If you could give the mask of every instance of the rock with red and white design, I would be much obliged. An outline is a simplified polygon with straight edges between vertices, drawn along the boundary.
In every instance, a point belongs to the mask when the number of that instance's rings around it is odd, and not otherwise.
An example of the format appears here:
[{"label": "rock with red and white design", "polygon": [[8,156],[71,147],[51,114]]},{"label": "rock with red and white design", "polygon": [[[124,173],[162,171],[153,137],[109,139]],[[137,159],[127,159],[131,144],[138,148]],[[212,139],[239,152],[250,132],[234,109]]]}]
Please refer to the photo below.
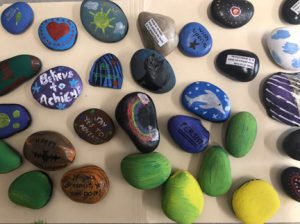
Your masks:
[{"label": "rock with red and white design", "polygon": [[300,202],[300,169],[296,167],[289,167],[282,172],[281,177],[281,183],[284,190],[291,198],[299,202]]}]

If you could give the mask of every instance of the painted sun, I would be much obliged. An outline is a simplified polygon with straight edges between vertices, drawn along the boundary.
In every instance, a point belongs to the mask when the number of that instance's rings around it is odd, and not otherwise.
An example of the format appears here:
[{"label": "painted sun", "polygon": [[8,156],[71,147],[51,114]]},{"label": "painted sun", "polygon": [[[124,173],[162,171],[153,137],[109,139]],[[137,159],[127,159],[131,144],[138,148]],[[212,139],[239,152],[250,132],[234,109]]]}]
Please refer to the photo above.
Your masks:
[{"label": "painted sun", "polygon": [[108,9],[105,13],[102,7],[99,12],[93,13],[95,12],[88,12],[93,16],[93,22],[92,20],[91,24],[96,26],[95,28],[95,32],[99,29],[105,34],[107,28],[114,28],[114,27],[111,23],[115,18],[116,17],[112,17],[110,18],[109,14],[111,11],[111,9]]}]

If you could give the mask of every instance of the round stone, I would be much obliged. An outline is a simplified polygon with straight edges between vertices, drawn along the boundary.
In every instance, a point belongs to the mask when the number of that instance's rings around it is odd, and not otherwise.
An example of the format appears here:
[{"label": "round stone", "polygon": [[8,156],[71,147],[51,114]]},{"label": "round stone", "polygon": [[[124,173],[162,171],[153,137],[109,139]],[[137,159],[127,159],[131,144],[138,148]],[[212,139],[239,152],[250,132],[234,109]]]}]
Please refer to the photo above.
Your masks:
[{"label": "round stone", "polygon": [[3,141],[0,140],[0,174],[4,173],[8,173],[18,168],[22,165],[22,158],[20,154],[14,149],[9,145]]},{"label": "round stone", "polygon": [[297,25],[300,24],[300,15],[299,17],[300,11],[300,1],[298,0],[285,0],[281,8],[281,15],[284,20],[288,23]]},{"label": "round stone", "polygon": [[287,195],[288,195],[293,199],[299,202],[300,202],[300,169],[296,167],[289,167],[284,170],[281,175],[281,183],[283,188]]},{"label": "round stone", "polygon": [[292,132],[284,138],[282,145],[283,150],[285,151],[287,155],[296,160],[300,161],[300,130],[297,130]]}]

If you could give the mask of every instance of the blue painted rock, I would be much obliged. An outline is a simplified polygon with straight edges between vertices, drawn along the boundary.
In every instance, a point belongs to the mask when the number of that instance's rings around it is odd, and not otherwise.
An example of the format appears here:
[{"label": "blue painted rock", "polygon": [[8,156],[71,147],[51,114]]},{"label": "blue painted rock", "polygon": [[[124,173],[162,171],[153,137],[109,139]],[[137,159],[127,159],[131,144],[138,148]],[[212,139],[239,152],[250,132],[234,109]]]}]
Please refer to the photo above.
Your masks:
[{"label": "blue painted rock", "polygon": [[28,128],[31,123],[31,118],[30,114],[25,107],[22,106],[17,104],[0,104],[0,139],[6,138],[14,135]]},{"label": "blue painted rock", "polygon": [[191,153],[195,153],[199,152],[204,151],[208,144],[210,135],[206,128],[202,125],[201,121],[192,117],[181,115],[176,115],[178,116],[173,116],[168,122],[168,130],[171,136],[176,143],[184,150]]},{"label": "blue painted rock", "polygon": [[281,183],[284,190],[291,198],[299,202],[300,202],[300,169],[296,167],[289,167],[284,170],[281,175]]},{"label": "blue painted rock", "polygon": [[192,22],[185,25],[180,32],[179,37],[179,49],[186,55],[192,57],[201,57],[209,53],[212,47],[212,38],[210,34],[206,28],[202,25],[200,23]]},{"label": "blue painted rock", "polygon": [[89,84],[93,86],[106,87],[116,89],[121,89],[122,87],[123,77],[122,68],[121,64],[119,60],[115,55],[109,53],[102,56],[98,59],[96,61],[93,65],[90,72],[89,79]]},{"label": "blue painted rock", "polygon": [[185,108],[191,112],[207,120],[214,122],[221,122],[225,121],[229,118],[231,110],[229,98],[223,90],[216,86],[210,83],[206,82],[195,82],[186,87],[182,95],[182,103]]},{"label": "blue painted rock", "polygon": [[291,24],[296,24],[294,25],[300,24],[300,15],[299,17],[300,11],[300,1],[298,0],[285,0],[282,6],[281,11],[281,15],[283,19],[287,22]]},{"label": "blue painted rock", "polygon": [[144,88],[152,92],[157,93],[164,93],[169,91],[175,86],[176,80],[174,72],[171,66],[168,61],[164,57],[164,56],[157,52],[153,50],[147,49],[141,49],[136,52],[133,56],[130,63],[132,76],[136,82]]},{"label": "blue painted rock", "polygon": [[71,68],[64,66],[58,66],[46,71],[38,76],[34,81],[31,88],[32,94],[35,99],[42,105],[48,108],[53,109],[57,109],[62,110],[67,108],[71,106],[80,95],[81,94],[83,85],[80,76]]},{"label": "blue painted rock", "polygon": [[115,113],[116,119],[119,124],[129,136],[139,151],[144,153],[148,153],[154,151],[158,145],[160,140],[160,134],[158,128],[155,106],[151,98],[147,94],[140,92],[135,92],[126,95],[118,104]]},{"label": "blue painted rock", "polygon": [[39,37],[41,41],[47,48],[58,51],[61,51],[69,49],[73,47],[77,39],[77,34],[78,34],[76,25],[72,20],[65,18],[60,17],[58,18],[53,18],[44,20],[40,25],[38,31]]},{"label": "blue painted rock", "polygon": [[110,43],[119,41],[123,39],[126,35],[128,31],[128,22],[126,16],[122,10],[118,5],[111,1],[107,0],[84,0],[81,6],[80,15],[82,23],[86,30],[95,38],[100,41]]},{"label": "blue painted rock", "polygon": [[27,3],[23,2],[16,2],[7,8],[3,11],[1,17],[1,21],[2,25],[6,31],[12,34],[20,34],[24,32],[30,27],[32,23],[34,18],[34,14],[32,9]]}]

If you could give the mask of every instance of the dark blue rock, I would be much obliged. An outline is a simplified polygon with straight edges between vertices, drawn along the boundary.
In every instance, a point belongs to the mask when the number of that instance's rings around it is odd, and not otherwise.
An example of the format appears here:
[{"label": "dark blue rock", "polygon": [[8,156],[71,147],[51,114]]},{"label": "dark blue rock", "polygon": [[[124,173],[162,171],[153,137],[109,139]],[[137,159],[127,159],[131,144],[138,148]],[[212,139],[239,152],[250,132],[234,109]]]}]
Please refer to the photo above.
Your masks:
[{"label": "dark blue rock", "polygon": [[157,93],[164,93],[169,91],[175,86],[176,80],[174,72],[169,62],[165,59],[163,55],[153,50],[147,49],[141,49],[136,52],[133,56],[130,63],[132,76],[136,82],[144,88],[152,92]]},{"label": "dark blue rock", "polygon": [[212,47],[212,38],[210,34],[206,28],[199,23],[193,22],[186,24],[182,29],[179,35],[179,49],[186,55],[192,57],[201,57],[209,53]]},{"label": "dark blue rock", "polygon": [[16,2],[7,8],[2,12],[1,19],[2,26],[4,27],[6,31],[12,34],[20,34],[27,30],[31,25],[33,21],[34,17],[34,14],[32,9],[27,3],[23,2]]},{"label": "dark blue rock", "polygon": [[171,136],[176,143],[184,150],[190,153],[196,153],[204,151],[208,144],[210,135],[209,133],[202,124],[200,120],[192,117],[181,115],[177,115],[169,119],[168,124],[168,130]]},{"label": "dark blue rock", "polygon": [[287,195],[288,195],[293,199],[299,202],[300,202],[300,169],[296,167],[289,167],[284,170],[281,175],[281,183],[283,188]]},{"label": "dark blue rock", "polygon": [[14,135],[28,128],[31,123],[31,118],[30,114],[25,107],[22,106],[17,104],[0,104],[0,139],[6,138]]},{"label": "dark blue rock", "polygon": [[210,83],[206,82],[195,82],[186,87],[182,95],[182,103],[185,108],[191,112],[207,120],[214,122],[221,122],[225,121],[229,118],[231,109],[230,104],[229,98],[223,90],[216,86]]}]

